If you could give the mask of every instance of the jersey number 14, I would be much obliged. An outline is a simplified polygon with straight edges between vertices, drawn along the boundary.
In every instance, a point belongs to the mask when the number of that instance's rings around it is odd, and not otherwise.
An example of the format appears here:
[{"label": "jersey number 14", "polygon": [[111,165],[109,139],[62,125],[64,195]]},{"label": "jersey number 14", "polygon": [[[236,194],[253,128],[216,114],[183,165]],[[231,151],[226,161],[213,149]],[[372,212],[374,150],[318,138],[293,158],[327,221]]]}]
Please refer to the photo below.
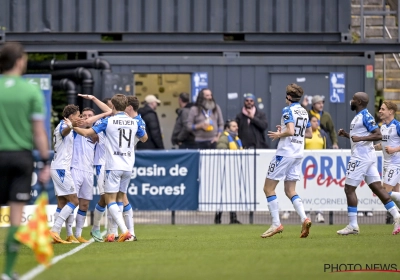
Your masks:
[{"label": "jersey number 14", "polygon": [[[132,139],[132,130],[130,129],[126,129],[120,128],[119,131],[119,147],[122,148],[122,143],[124,139],[127,143],[127,147],[130,148]],[[127,134],[129,135],[126,135]]]}]

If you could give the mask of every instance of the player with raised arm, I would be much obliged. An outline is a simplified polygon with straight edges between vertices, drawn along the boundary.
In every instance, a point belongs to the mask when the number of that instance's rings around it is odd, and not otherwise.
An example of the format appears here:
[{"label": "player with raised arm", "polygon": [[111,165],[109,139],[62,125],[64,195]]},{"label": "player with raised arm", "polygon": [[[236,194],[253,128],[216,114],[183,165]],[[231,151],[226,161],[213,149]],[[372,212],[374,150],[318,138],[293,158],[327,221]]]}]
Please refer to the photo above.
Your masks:
[{"label": "player with raised arm", "polygon": [[[349,138],[351,145],[351,157],[348,164],[345,183],[345,191],[348,207],[349,224],[343,229],[336,231],[340,235],[359,234],[359,228],[357,218],[357,207],[358,201],[356,193],[356,189],[360,183],[364,180],[368,185],[374,194],[376,194],[393,217],[398,228],[400,216],[394,203],[387,192],[382,187],[380,175],[377,166],[377,157],[374,148],[373,141],[377,141],[382,139],[382,135],[372,115],[368,112],[367,107],[369,100],[368,94],[363,92],[356,92],[350,102],[351,110],[356,111],[356,115],[353,119],[350,125],[350,133],[345,132],[343,129],[339,129],[338,136]],[[396,231],[395,229],[392,234],[397,234]]]},{"label": "player with raised arm", "polygon": [[77,127],[73,129],[78,133],[83,136],[87,137],[104,131],[107,140],[106,145],[105,186],[105,199],[107,204],[108,210],[123,233],[119,237],[118,242],[123,242],[132,237],[125,224],[121,211],[116,202],[127,190],[130,180],[135,157],[134,150],[134,138],[136,134],[141,141],[147,141],[145,131],[138,126],[137,122],[125,114],[124,110],[127,108],[127,99],[125,95],[117,94],[111,100],[112,104],[113,116],[106,118],[99,124],[89,129],[84,129]]},{"label": "player with raised arm", "polygon": [[302,201],[295,191],[296,183],[300,178],[301,166],[304,150],[304,138],[312,138],[312,131],[311,126],[308,120],[308,112],[298,103],[303,95],[303,89],[296,84],[289,84],[286,88],[286,103],[288,106],[283,108],[281,120],[281,124],[276,132],[269,131],[267,136],[274,140],[280,139],[274,159],[270,163],[267,176],[265,180],[264,191],[267,198],[269,210],[272,217],[272,224],[269,229],[261,235],[262,238],[271,237],[276,234],[282,232],[284,228],[280,222],[279,215],[279,207],[275,189],[280,180],[284,180],[284,187],[286,195],[292,202],[295,209],[301,218],[302,226],[300,238],[306,238],[309,234],[309,230],[312,224],[306,215]]},{"label": "player with raised arm", "polygon": [[[400,208],[400,195],[399,191],[400,173],[400,122],[394,118],[397,110],[397,105],[390,101],[384,101],[379,111],[380,118],[383,122],[381,127],[382,141],[378,144],[374,146],[376,150],[382,150],[384,159],[383,174],[383,186],[389,194],[394,203]],[[393,234],[397,234],[400,233],[400,224],[395,222],[394,227]]]},{"label": "player with raised arm", "polygon": [[55,192],[58,202],[58,207],[56,211],[54,224],[50,232],[55,243],[72,243],[69,241],[65,241],[59,236],[62,226],[73,212],[79,202],[70,170],[73,148],[73,135],[71,122],[77,121],[80,125],[80,114],[79,107],[74,105],[66,105],[62,114],[64,118],[57,126],[54,131],[53,137],[54,151],[54,156],[51,165],[51,170],[50,174],[54,184]]},{"label": "player with raised arm", "polygon": [[[67,240],[76,243],[85,243],[89,242],[81,236],[83,227],[86,219],[86,215],[90,202],[93,198],[93,186],[94,172],[93,174],[94,156],[98,139],[97,135],[90,137],[84,137],[73,132],[74,138],[73,153],[71,165],[71,174],[77,191],[79,202],[79,208],[76,217],[75,237],[72,233],[73,212],[67,220],[68,225]],[[98,120],[111,114],[111,109],[105,104],[92,95],[85,95],[79,94],[79,96],[92,101],[105,113],[95,115],[95,111],[91,108],[84,108],[81,115],[83,122],[80,127],[85,128],[90,128]]]},{"label": "player with raised arm", "polygon": [[[93,238],[96,242],[103,242],[103,238],[100,229],[100,225],[101,219],[104,213],[106,208],[106,204],[104,194],[104,186],[105,164],[105,136],[103,131],[97,134],[99,140],[98,141],[96,148],[94,160],[94,165],[97,182],[97,186],[100,198],[95,207],[94,211],[93,226],[90,233]],[[111,98],[106,98],[101,101],[111,109],[112,105],[111,102]],[[102,118],[95,123],[95,125],[101,124]],[[111,216],[108,211],[108,213],[109,220],[113,218]]]}]

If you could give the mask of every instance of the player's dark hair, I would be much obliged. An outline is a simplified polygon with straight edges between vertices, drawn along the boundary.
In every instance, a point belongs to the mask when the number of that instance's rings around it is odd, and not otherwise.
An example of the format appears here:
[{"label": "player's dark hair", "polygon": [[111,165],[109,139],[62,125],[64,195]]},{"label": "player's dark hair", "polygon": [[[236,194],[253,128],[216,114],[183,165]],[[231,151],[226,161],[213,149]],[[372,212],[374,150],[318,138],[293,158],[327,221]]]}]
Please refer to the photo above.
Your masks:
[{"label": "player's dark hair", "polygon": [[179,98],[180,98],[182,102],[187,103],[190,101],[189,98],[189,94],[185,92],[183,92],[179,94]]},{"label": "player's dark hair", "polygon": [[288,95],[292,97],[292,101],[299,102],[302,96],[303,96],[304,92],[301,86],[298,85],[294,83],[290,84],[286,87],[286,95]]},{"label": "player's dark hair", "polygon": [[396,114],[397,108],[398,108],[396,104],[391,101],[384,101],[381,103],[385,104],[388,109],[389,110],[393,110],[393,114]]},{"label": "player's dark hair", "polygon": [[124,111],[126,108],[128,104],[128,100],[126,96],[122,94],[116,94],[111,98],[111,102],[115,108],[116,111]]},{"label": "player's dark hair", "polygon": [[79,106],[71,104],[68,104],[70,105],[65,106],[62,114],[64,118],[67,118],[71,115],[76,114],[74,113],[79,112]]},{"label": "player's dark hair", "polygon": [[94,109],[89,107],[87,107],[83,109],[82,112],[83,113],[85,111],[90,111],[94,113],[92,114],[96,114]]},{"label": "player's dark hair", "polygon": [[133,110],[136,112],[138,111],[139,105],[139,101],[137,97],[135,96],[127,96],[127,100],[128,104],[127,106],[132,106]]},{"label": "player's dark hair", "polygon": [[24,48],[23,47],[20,43],[16,42],[9,42],[5,43],[0,51],[0,72],[6,72],[12,69],[15,65],[18,59],[21,59],[25,54]]},{"label": "player's dark hair", "polygon": [[108,98],[105,98],[101,101],[105,104],[107,104],[109,100],[110,102],[111,98],[107,97]]}]

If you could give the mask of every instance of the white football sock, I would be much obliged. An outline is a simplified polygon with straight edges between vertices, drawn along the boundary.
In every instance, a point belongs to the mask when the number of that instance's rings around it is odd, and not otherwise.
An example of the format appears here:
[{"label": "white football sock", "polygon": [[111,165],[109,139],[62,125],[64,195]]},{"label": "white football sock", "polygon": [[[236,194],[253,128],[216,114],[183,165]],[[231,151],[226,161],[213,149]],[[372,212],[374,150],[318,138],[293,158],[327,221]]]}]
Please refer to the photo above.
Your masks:
[{"label": "white football sock", "polygon": [[301,218],[301,222],[305,222],[304,221],[307,217],[305,213],[304,206],[300,197],[296,194],[291,199],[292,202],[295,209],[297,213],[300,217]]},{"label": "white football sock", "polygon": [[385,203],[385,207],[389,213],[393,216],[394,219],[396,219],[400,217],[400,215],[396,207],[394,202],[392,201],[391,201],[386,204]]},{"label": "white football sock", "polygon": [[348,206],[348,210],[349,224],[350,225],[353,227],[358,227],[357,216],[357,207]]},{"label": "white football sock", "polygon": [[279,206],[278,201],[276,195],[271,196],[267,197],[268,205],[272,219],[272,225],[277,226],[278,226],[282,223],[280,223],[279,214]]},{"label": "white football sock", "polygon": [[99,230],[100,230],[100,226],[101,220],[104,214],[106,208],[104,207],[102,207],[98,204],[97,203],[94,212],[93,224],[92,231]]},{"label": "white football sock", "polygon": [[59,234],[61,230],[62,226],[70,214],[73,213],[73,212],[76,207],[75,205],[69,202],[62,208],[62,209],[57,218],[51,230],[52,232],[56,232]]},{"label": "white football sock", "polygon": [[74,219],[74,213],[72,212],[68,217],[66,221],[65,220],[65,224],[67,235],[67,236],[71,236],[73,235],[72,228],[73,223]]},{"label": "white football sock", "polygon": [[61,208],[58,208],[58,206],[55,213],[54,212],[54,217],[53,224],[58,217],[60,212],[61,212]]},{"label": "white football sock", "polygon": [[130,233],[134,236],[135,236],[134,227],[133,212],[132,208],[130,204],[127,204],[124,208],[123,216],[125,221],[125,223]]},{"label": "white football sock", "polygon": [[107,229],[107,234],[115,234],[113,235],[118,236],[118,227],[111,214],[109,210],[107,212],[107,218],[108,222]]},{"label": "white football sock", "polygon": [[87,212],[79,209],[78,210],[76,217],[76,222],[75,237],[80,237],[82,233],[82,231],[86,218]]},{"label": "white football sock", "polygon": [[108,210],[117,224],[120,229],[121,229],[122,233],[124,233],[128,231],[123,219],[122,213],[116,203],[112,203],[108,204]]},{"label": "white football sock", "polygon": [[398,192],[391,192],[390,196],[392,200],[397,206],[398,207],[400,208],[400,193]]}]

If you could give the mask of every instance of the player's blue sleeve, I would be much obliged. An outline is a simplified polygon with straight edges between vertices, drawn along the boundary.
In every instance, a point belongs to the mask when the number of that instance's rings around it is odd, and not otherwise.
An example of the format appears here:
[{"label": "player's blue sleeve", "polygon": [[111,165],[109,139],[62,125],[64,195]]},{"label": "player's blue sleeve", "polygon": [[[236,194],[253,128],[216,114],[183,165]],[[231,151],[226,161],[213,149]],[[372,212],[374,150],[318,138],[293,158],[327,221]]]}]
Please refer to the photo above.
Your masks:
[{"label": "player's blue sleeve", "polygon": [[294,123],[293,115],[291,109],[288,107],[284,107],[282,111],[282,115],[284,122],[284,124],[290,123],[290,122]]},{"label": "player's blue sleeve", "polygon": [[146,133],[146,132],[145,128],[144,128],[140,126],[138,126],[138,129],[136,135],[138,138],[142,138]]},{"label": "player's blue sleeve", "polygon": [[101,133],[99,132],[104,132],[106,135],[106,130],[108,123],[108,119],[110,118],[106,118],[102,120],[101,123],[98,124],[92,127],[92,128],[96,133],[97,134]]},{"label": "player's blue sleeve", "polygon": [[364,114],[363,115],[363,124],[369,132],[371,132],[378,128],[379,128],[375,121],[375,120],[371,114],[370,113],[366,113]]},{"label": "player's blue sleeve", "polygon": [[63,140],[65,137],[62,133],[64,129],[66,129],[68,126],[62,119],[61,124],[59,128],[59,132]]},{"label": "player's blue sleeve", "polygon": [[397,135],[400,136],[400,122],[397,121],[396,123],[396,127]]}]

